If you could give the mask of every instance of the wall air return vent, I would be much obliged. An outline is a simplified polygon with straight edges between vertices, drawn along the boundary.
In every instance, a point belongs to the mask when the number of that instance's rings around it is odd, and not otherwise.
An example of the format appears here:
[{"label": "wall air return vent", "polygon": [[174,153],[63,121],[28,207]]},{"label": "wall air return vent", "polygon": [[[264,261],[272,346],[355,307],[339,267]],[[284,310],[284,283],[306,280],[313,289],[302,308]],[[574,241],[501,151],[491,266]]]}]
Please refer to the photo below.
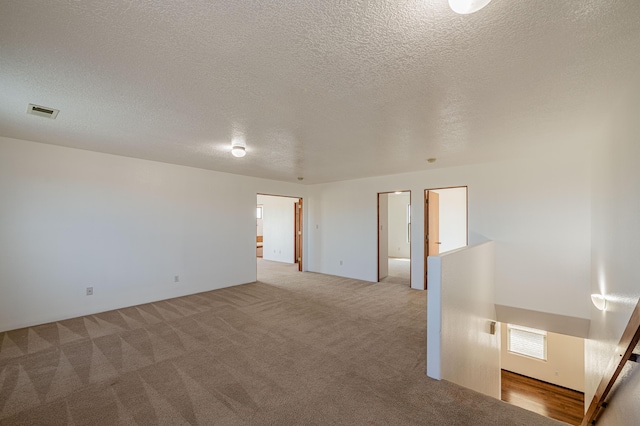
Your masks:
[{"label": "wall air return vent", "polygon": [[59,112],[59,110],[51,108],[33,104],[29,104],[27,112],[29,114],[35,115],[52,119],[56,118]]}]

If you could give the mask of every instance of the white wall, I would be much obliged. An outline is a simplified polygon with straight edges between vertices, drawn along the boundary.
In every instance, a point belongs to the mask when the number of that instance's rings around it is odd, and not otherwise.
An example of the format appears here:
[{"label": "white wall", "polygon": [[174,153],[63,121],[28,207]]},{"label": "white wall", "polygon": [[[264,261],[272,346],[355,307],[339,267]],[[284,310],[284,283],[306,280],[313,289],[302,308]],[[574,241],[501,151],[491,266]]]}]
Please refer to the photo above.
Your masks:
[{"label": "white wall", "polygon": [[508,352],[507,335],[507,324],[501,323],[501,365],[503,369],[567,388],[584,392],[584,339],[550,332],[547,333],[547,360],[541,360]]},{"label": "white wall", "polygon": [[[605,133],[593,156],[594,171],[593,175],[592,268],[591,292],[605,295],[607,302],[607,311],[599,311],[591,305],[591,327],[586,346],[586,384],[585,401],[588,406],[609,361],[614,355],[615,348],[640,296],[640,269],[638,265],[638,243],[640,239],[640,169],[637,164],[640,157],[640,119],[640,87],[636,81],[621,97],[619,104],[611,107],[611,117],[605,128]],[[614,388],[615,396],[598,421],[598,425],[623,425],[640,424],[640,364],[629,362]]]},{"label": "white wall", "polygon": [[467,244],[467,188],[446,188],[448,189],[431,190],[439,195],[439,237],[441,244],[439,249],[441,253],[463,247]]},{"label": "white wall", "polygon": [[[271,181],[5,138],[0,139],[0,330],[6,330],[255,281],[255,221],[256,193],[264,192],[303,197],[304,186]],[[94,296],[85,296],[85,288],[94,287]],[[174,283],[174,275],[179,275],[180,282]]]},{"label": "white wall", "polygon": [[263,259],[268,260],[290,263],[295,263],[294,226],[294,205],[299,199],[286,197],[258,195],[257,199],[259,204],[263,204]]},{"label": "white wall", "polygon": [[[585,152],[532,156],[522,160],[434,170],[309,186],[272,181],[2,138],[0,151],[0,329],[14,328],[256,280],[255,257],[255,209],[257,192],[306,197],[304,269],[376,282],[377,278],[377,193],[403,188],[422,194],[425,188],[469,185],[469,208],[470,244],[487,237],[496,240],[497,303],[566,315],[587,317],[589,312],[588,289],[590,250],[589,166]],[[414,197],[412,208],[412,287],[423,287],[423,203],[421,197]],[[94,297],[84,296],[87,285],[96,288]],[[180,285],[173,283],[173,275],[180,275]]]},{"label": "white wall", "polygon": [[404,192],[400,194],[388,193],[388,257],[401,258],[410,258],[410,245],[407,239],[407,206],[410,202],[410,196],[408,192]]},{"label": "white wall", "polygon": [[427,314],[427,373],[431,378],[444,379],[493,397],[500,399],[500,328],[496,326],[496,334],[490,334],[490,323],[495,320],[494,295],[495,250],[493,242],[486,242],[479,245],[466,247],[435,256],[429,256],[429,292]]},{"label": "white wall", "polygon": [[[419,195],[428,188],[468,185],[470,244],[489,239],[496,241],[496,302],[503,305],[584,318],[589,318],[590,234],[590,151],[564,152],[559,148],[553,153],[532,153],[529,157],[518,160],[449,168],[308,186],[310,199],[309,216],[312,238],[309,247],[308,268],[313,271],[376,282],[377,218],[377,193],[403,188]],[[423,289],[424,253],[424,209],[422,197],[412,197],[412,287]]]}]

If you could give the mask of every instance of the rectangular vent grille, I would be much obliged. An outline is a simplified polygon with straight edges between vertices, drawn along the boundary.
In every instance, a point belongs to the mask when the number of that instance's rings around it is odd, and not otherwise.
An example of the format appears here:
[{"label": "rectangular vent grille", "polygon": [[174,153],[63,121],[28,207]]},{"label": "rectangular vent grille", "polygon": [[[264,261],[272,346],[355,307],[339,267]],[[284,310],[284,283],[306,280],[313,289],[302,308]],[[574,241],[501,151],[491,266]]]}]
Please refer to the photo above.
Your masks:
[{"label": "rectangular vent grille", "polygon": [[54,119],[58,116],[59,110],[51,108],[33,104],[29,104],[28,107],[27,113],[30,114],[48,118]]}]

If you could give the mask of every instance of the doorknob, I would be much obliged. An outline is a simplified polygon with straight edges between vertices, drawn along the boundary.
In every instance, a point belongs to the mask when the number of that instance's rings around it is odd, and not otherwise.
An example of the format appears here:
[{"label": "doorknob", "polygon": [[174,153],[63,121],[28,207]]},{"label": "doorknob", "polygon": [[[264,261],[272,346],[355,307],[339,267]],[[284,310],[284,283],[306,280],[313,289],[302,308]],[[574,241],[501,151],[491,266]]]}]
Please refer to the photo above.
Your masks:
[{"label": "doorknob", "polygon": [[436,242],[436,244],[442,244],[442,242]]}]

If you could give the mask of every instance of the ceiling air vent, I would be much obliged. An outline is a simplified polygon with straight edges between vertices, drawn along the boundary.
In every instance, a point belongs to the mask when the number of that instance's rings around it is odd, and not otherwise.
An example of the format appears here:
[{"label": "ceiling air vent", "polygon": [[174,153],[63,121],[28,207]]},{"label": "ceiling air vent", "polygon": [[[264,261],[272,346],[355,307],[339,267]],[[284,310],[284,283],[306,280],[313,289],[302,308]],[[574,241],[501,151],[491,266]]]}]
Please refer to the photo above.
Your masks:
[{"label": "ceiling air vent", "polygon": [[54,119],[58,116],[59,110],[51,108],[33,104],[29,104],[28,107],[27,113],[30,114],[48,118]]}]

